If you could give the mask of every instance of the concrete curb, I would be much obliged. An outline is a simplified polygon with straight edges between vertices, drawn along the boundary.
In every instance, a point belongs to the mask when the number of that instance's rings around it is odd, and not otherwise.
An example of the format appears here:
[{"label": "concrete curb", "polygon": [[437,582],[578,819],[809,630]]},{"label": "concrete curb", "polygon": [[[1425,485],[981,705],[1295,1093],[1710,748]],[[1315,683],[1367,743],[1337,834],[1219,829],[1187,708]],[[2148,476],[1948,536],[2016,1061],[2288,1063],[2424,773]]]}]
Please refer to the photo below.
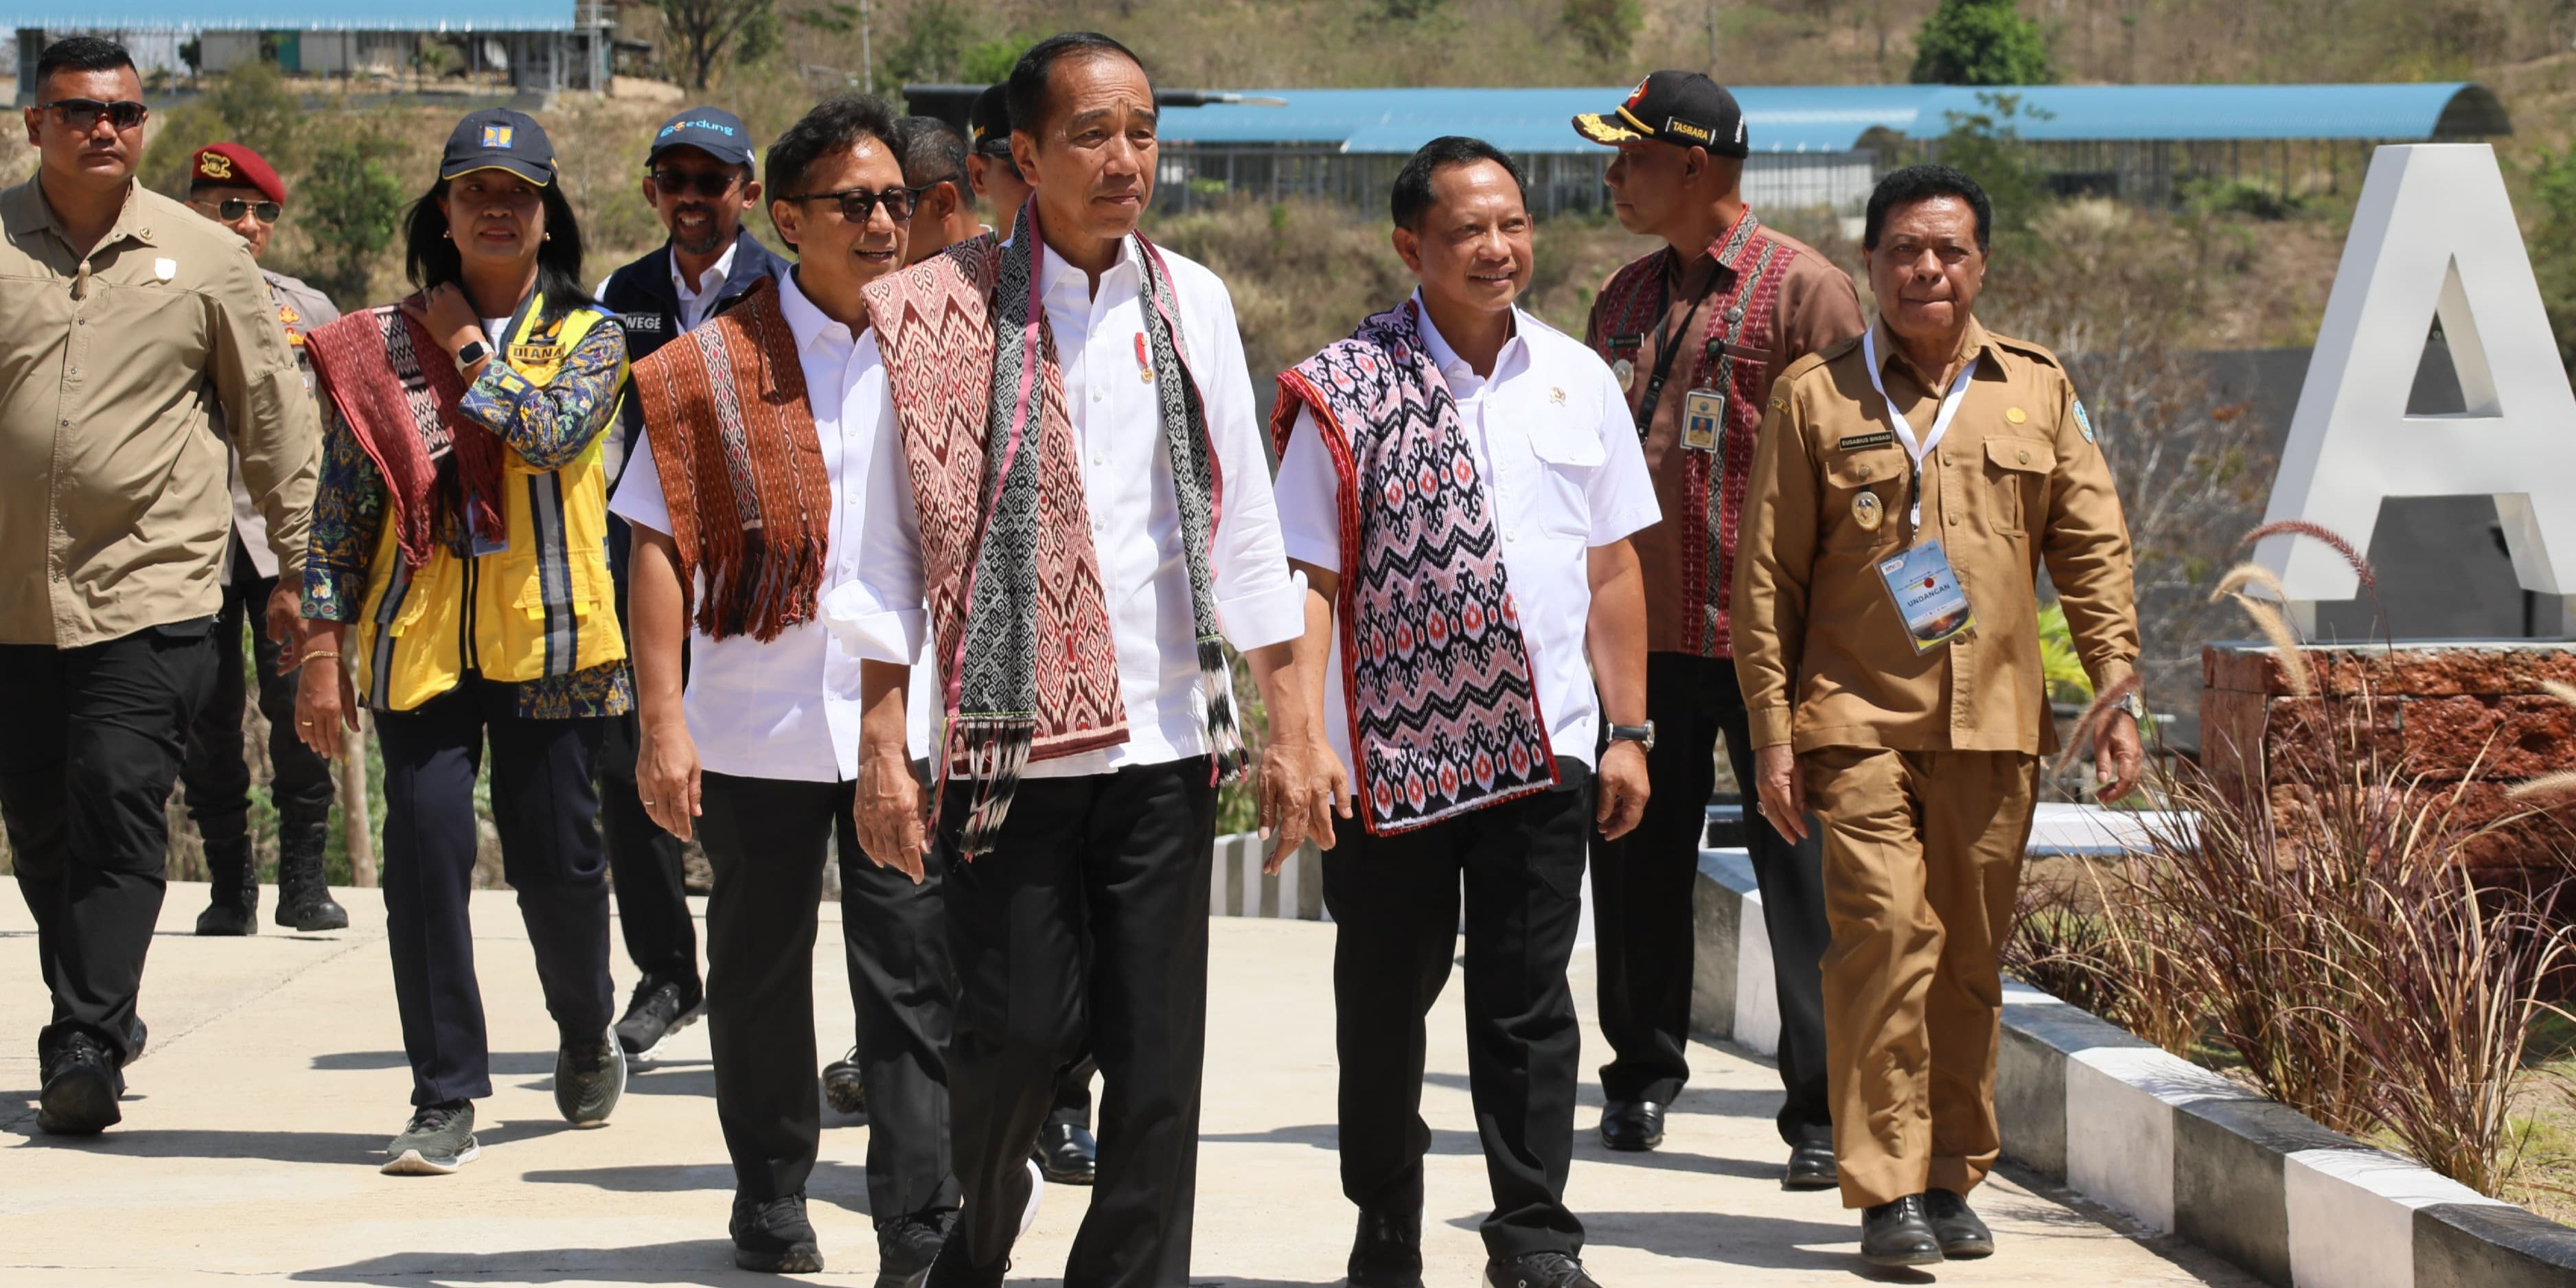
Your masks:
[{"label": "concrete curb", "polygon": [[1236,833],[1217,837],[1211,876],[1211,915],[1276,918],[1316,921],[1329,920],[1323,907],[1321,853],[1309,842],[1284,862],[1279,873],[1271,875],[1262,872],[1266,848],[1258,833]]},{"label": "concrete curb", "polygon": [[[2006,1153],[2018,1161],[2159,1231],[2178,1233],[2270,1283],[2290,1288],[2569,1288],[2576,1283],[2576,1231],[2516,1206],[2486,1198],[2407,1159],[2354,1141],[2029,986],[2007,982],[1995,1097]],[[1698,930],[1692,1020],[1695,1031],[1767,1054],[1775,1054],[1779,1027],[1772,962],[1752,870],[1741,848],[1703,850],[1694,902]]]}]

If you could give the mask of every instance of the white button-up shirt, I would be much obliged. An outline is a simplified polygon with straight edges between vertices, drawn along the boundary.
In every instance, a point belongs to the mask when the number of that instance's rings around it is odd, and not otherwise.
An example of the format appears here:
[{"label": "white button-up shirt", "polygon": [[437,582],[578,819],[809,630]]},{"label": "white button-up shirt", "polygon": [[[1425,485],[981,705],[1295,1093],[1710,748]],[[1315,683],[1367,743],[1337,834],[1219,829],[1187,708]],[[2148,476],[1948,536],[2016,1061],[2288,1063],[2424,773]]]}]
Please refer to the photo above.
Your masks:
[{"label": "white button-up shirt", "polygon": [[[1145,327],[1140,250],[1132,237],[1093,293],[1086,273],[1045,252],[1039,286],[1059,360],[1129,725],[1129,741],[1102,751],[1032,763],[1026,777],[1074,776],[1188,758],[1210,751],[1181,526],[1152,367],[1138,356]],[[1219,629],[1235,649],[1250,650],[1296,638],[1303,630],[1303,586],[1288,570],[1272,499],[1267,460],[1231,300],[1220,278],[1194,262],[1165,250],[1177,304],[1180,348],[1199,385],[1223,491],[1210,559]],[[861,634],[863,655],[885,662],[914,663],[926,630],[917,512],[906,470],[881,471],[882,493],[869,505],[864,581],[876,612]],[[881,412],[883,458],[901,456],[889,392]],[[934,672],[913,676],[914,690],[938,683]]]},{"label": "white button-up shirt", "polygon": [[[787,628],[768,643],[743,634],[718,641],[694,630],[683,710],[704,770],[741,777],[826,782],[856,779],[860,726],[859,658],[832,628],[834,618],[850,616],[859,576],[863,512],[886,400],[886,376],[873,329],[854,336],[848,327],[827,317],[800,290],[792,272],[779,277],[780,305],[800,359],[831,501],[825,565],[818,593],[820,618]],[[647,449],[633,461],[610,507],[630,524],[667,534],[671,526],[652,439],[647,435]]]},{"label": "white button-up shirt", "polygon": [[[1660,513],[1625,396],[1593,350],[1517,309],[1515,335],[1500,349],[1491,379],[1478,376],[1451,348],[1423,310],[1418,323],[1423,349],[1452,392],[1500,534],[1501,555],[1554,754],[1593,763],[1600,711],[1585,646],[1591,606],[1588,548],[1612,544],[1660,520]],[[1310,410],[1301,411],[1281,463],[1276,499],[1289,556],[1315,567],[1340,572],[1339,481]],[[1353,761],[1337,630],[1325,683],[1327,736],[1346,767]]]}]

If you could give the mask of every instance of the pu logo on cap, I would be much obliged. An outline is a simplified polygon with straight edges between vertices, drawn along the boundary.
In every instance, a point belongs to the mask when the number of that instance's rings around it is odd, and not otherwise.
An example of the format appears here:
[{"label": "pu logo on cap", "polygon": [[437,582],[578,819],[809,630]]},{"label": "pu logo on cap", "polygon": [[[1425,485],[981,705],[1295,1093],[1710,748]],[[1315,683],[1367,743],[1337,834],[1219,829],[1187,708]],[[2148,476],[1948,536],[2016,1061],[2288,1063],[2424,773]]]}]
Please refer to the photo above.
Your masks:
[{"label": "pu logo on cap", "polygon": [[219,153],[208,152],[200,155],[198,171],[203,177],[220,180],[233,178],[233,164],[231,158]]},{"label": "pu logo on cap", "polygon": [[488,149],[508,150],[513,148],[514,127],[509,125],[488,125],[483,129],[482,146]]}]

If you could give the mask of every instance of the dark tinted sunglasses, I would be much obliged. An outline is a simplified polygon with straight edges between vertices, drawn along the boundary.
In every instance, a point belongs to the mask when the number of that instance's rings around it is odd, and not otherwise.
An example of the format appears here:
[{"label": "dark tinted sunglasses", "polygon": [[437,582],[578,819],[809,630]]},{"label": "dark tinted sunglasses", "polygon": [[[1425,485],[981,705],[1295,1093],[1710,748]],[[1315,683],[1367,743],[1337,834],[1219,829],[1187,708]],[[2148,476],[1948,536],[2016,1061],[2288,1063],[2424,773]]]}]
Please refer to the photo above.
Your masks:
[{"label": "dark tinted sunglasses", "polygon": [[68,98],[37,105],[52,110],[60,122],[72,130],[85,132],[93,128],[102,115],[106,116],[117,131],[131,130],[141,125],[149,114],[145,103],[129,100],[106,102],[84,98]]},{"label": "dark tinted sunglasses", "polygon": [[891,219],[898,223],[908,222],[914,214],[924,188],[897,186],[879,192],[863,188],[854,188],[833,192],[807,194],[786,198],[790,202],[838,201],[843,219],[853,224],[866,224],[877,206],[882,204]]},{"label": "dark tinted sunglasses", "polygon": [[665,198],[678,198],[692,191],[698,196],[711,199],[721,197],[734,187],[740,176],[733,173],[691,173],[672,170],[648,171],[648,177]]},{"label": "dark tinted sunglasses", "polygon": [[282,205],[273,201],[252,202],[239,198],[226,198],[217,203],[192,202],[200,211],[211,210],[225,223],[237,221],[247,213],[254,213],[260,223],[274,224],[282,213]]}]

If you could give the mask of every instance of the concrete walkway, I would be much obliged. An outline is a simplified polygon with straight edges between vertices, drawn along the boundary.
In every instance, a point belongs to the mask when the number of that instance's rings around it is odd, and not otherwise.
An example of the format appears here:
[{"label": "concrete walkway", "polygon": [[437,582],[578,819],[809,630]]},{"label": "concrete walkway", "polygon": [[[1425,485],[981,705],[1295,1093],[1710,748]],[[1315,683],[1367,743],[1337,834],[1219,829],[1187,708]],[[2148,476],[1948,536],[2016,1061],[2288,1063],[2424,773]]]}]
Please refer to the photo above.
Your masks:
[{"label": "concrete walkway", "polygon": [[[661,1061],[637,1073],[612,1125],[571,1131],[551,1109],[552,1027],[539,1003],[524,935],[507,893],[476,895],[478,946],[495,1048],[496,1095],[480,1107],[483,1157],[453,1178],[382,1177],[379,1150],[406,1118],[408,1088],[375,892],[341,892],[357,924],[344,934],[202,941],[187,934],[205,888],[173,885],[145,982],[150,1051],[132,1069],[123,1125],[92,1141],[33,1136],[34,1032],[47,1015],[28,913],[15,895],[0,897],[0,1281],[15,1286],[300,1282],[432,1284],[726,1284],[775,1282],[731,1270],[724,1228],[731,1182],[716,1124],[704,1026],[673,1039]],[[1261,1288],[1338,1284],[1353,1222],[1336,1178],[1328,924],[1219,919],[1193,1284]],[[1694,1047],[1695,1073],[1658,1154],[1610,1156],[1591,1133],[1601,1100],[1587,1080],[1570,1201],[1590,1229],[1586,1261],[1608,1288],[1850,1282],[1864,1270],[1854,1255],[1857,1221],[1828,1194],[1785,1194],[1776,1187],[1775,1080],[1767,1066],[1727,1048]],[[2102,1215],[2003,1177],[1980,1198],[2003,1244],[2000,1256],[1894,1282],[2139,1285],[2251,1283],[2192,1249],[2130,1238]],[[1482,1259],[1474,1224],[1485,1209],[1454,985],[1433,1024],[1426,1116],[1435,1128],[1425,1238],[1431,1288],[1472,1288]],[[875,1257],[861,1165],[865,1126],[834,1122],[811,1190],[831,1283],[871,1284]],[[1017,1258],[1028,1283],[1055,1283],[1088,1191],[1055,1187]],[[825,927],[814,962],[826,1049],[845,1044],[850,1030],[836,925]],[[1578,994],[1590,1014],[1589,952],[1578,956]],[[1587,1067],[1604,1048],[1587,1027]]]}]

